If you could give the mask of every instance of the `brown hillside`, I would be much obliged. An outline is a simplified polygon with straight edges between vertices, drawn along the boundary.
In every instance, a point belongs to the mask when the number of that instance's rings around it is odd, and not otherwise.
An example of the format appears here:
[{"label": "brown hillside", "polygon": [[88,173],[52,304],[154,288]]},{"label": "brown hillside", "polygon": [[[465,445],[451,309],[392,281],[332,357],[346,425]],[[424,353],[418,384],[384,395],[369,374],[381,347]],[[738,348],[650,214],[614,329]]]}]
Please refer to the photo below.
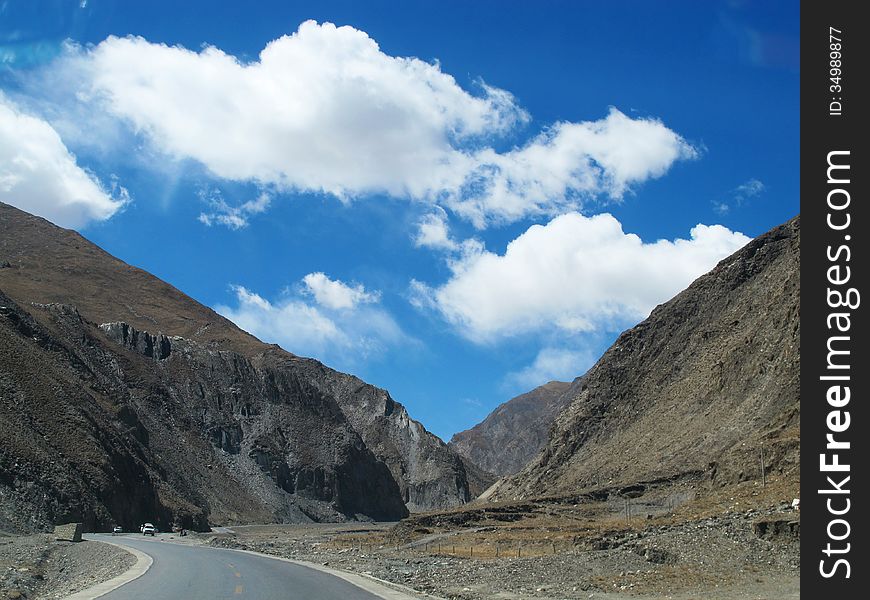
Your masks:
[{"label": "brown hillside", "polygon": [[500,482],[489,499],[508,499],[573,493],[585,489],[631,485],[690,476],[722,485],[761,477],[760,455],[763,444],[768,474],[798,476],[800,408],[799,379],[800,335],[799,306],[800,218],[796,218],[766,233],[723,261],[670,301],[656,308],[647,320],[622,334],[591,370],[568,391],[570,406],[557,417],[550,439],[539,456],[514,476]]}]

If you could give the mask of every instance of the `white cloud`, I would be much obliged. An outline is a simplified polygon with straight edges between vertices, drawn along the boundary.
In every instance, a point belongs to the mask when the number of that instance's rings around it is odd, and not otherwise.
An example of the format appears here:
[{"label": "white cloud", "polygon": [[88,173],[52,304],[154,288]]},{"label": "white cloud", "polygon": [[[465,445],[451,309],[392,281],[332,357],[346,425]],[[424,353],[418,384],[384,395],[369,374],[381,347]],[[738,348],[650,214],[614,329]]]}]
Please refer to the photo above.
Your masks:
[{"label": "white cloud", "polygon": [[[248,332],[269,343],[276,343],[296,355],[311,356],[335,365],[353,366],[364,360],[380,357],[391,347],[411,341],[402,331],[387,311],[375,305],[379,294],[361,291],[361,286],[353,288],[338,281],[332,281],[321,273],[314,273],[303,279],[304,289],[301,295],[287,294],[273,302],[242,286],[232,286],[236,301],[234,306],[218,305],[215,310]],[[311,303],[307,292],[315,293],[313,289],[319,292]],[[343,295],[349,289],[351,298]],[[365,298],[360,298],[357,293],[363,294]]]},{"label": "white cloud", "polygon": [[[307,21],[294,34],[271,41],[254,61],[244,62],[212,46],[198,52],[149,42],[141,37],[109,38],[91,49],[70,47],[54,70],[55,88],[79,81],[65,96],[122,120],[151,142],[152,146],[173,158],[197,160],[219,178],[257,183],[277,189],[329,193],[344,200],[380,193],[444,206],[481,228],[537,215],[551,215],[580,207],[586,199],[604,194],[617,199],[636,184],[665,173],[675,161],[696,157],[696,149],[656,119],[630,118],[613,108],[604,119],[579,123],[559,122],[521,147],[500,154],[491,147],[493,138],[513,133],[530,118],[509,92],[480,83],[478,94],[470,94],[437,64],[385,54],[363,30]],[[225,219],[231,227],[237,220],[231,214]]]},{"label": "white cloud", "polygon": [[479,343],[520,333],[553,330],[575,333],[620,328],[646,317],[656,305],[669,299],[722,259],[748,242],[750,238],[718,225],[698,225],[690,230],[690,239],[662,240],[646,244],[636,235],[623,232],[621,224],[609,214],[586,217],[575,212],[554,218],[546,225],[534,225],[509,244],[503,256],[487,251],[479,244],[466,244],[461,255],[451,260],[452,277],[443,285],[433,288],[416,281],[411,284],[412,298],[415,305],[433,307],[464,336]]},{"label": "white cloud", "polygon": [[507,384],[518,389],[529,390],[554,380],[569,381],[586,372],[595,363],[595,358],[591,352],[587,351],[550,347],[545,347],[540,350],[532,364],[514,373],[510,373],[505,380]]},{"label": "white cloud", "polygon": [[215,189],[208,191],[203,190],[200,194],[201,199],[209,204],[211,211],[200,213],[198,220],[207,226],[219,224],[235,230],[249,226],[249,216],[265,212],[271,203],[272,197],[268,192],[261,192],[255,199],[247,201],[238,206],[231,206],[223,198],[219,190]]},{"label": "white cloud", "polygon": [[729,200],[723,201],[712,201],[713,208],[718,214],[723,215],[729,213],[733,207],[742,207],[750,199],[758,196],[764,192],[766,188],[763,182],[755,178],[751,178],[731,191]]},{"label": "white cloud", "polygon": [[526,117],[506,92],[483,86],[481,97],[469,95],[435,65],[415,59],[388,57],[363,31],[310,21],[302,24],[296,33],[270,42],[255,62],[244,64],[213,46],[198,52],[151,43],[139,37],[109,38],[81,56],[85,75],[91,79],[92,94],[105,100],[109,111],[128,120],[169,155],[195,158],[223,179],[263,181],[291,188],[332,193],[340,197],[383,191],[399,196],[424,197],[432,191],[454,185],[451,161],[463,158],[455,155],[450,142],[503,131]]},{"label": "white cloud", "polygon": [[276,342],[297,353],[305,353],[305,349],[314,354],[321,352],[328,346],[346,346],[350,344],[348,337],[334,322],[316,308],[298,300],[290,299],[274,304],[241,286],[233,286],[238,305],[234,308],[222,305],[216,307],[217,312],[228,318],[240,327],[267,342]]},{"label": "white cloud", "polygon": [[69,151],[55,130],[46,121],[23,112],[0,92],[0,200],[34,214],[44,217],[61,226],[75,228],[82,227],[92,221],[108,219],[129,200],[126,190],[113,181],[108,189],[94,176],[77,165],[75,156]]},{"label": "white cloud", "polygon": [[417,224],[418,229],[414,239],[415,246],[448,251],[457,250],[458,244],[449,236],[449,228],[447,222],[447,216],[444,210],[436,207],[437,211],[426,215]]},{"label": "white cloud", "polygon": [[613,107],[606,118],[596,121],[577,123],[560,122],[521,148],[502,155],[487,148],[476,155],[477,165],[468,179],[464,196],[459,202],[448,202],[452,209],[471,220],[479,227],[483,227],[487,220],[512,222],[529,215],[549,215],[581,207],[584,199],[604,193],[619,199],[632,185],[664,174],[676,160],[696,158],[700,152],[656,119],[631,119]]},{"label": "white cloud", "polygon": [[750,198],[758,195],[765,190],[765,185],[759,179],[752,178],[736,188],[735,192],[737,197],[743,199]]},{"label": "white cloud", "polygon": [[316,302],[324,307],[335,310],[352,309],[360,304],[377,302],[380,297],[379,293],[366,291],[363,285],[359,284],[352,286],[346,284],[338,280],[333,280],[321,272],[307,274],[302,280],[308,294],[313,295]]}]

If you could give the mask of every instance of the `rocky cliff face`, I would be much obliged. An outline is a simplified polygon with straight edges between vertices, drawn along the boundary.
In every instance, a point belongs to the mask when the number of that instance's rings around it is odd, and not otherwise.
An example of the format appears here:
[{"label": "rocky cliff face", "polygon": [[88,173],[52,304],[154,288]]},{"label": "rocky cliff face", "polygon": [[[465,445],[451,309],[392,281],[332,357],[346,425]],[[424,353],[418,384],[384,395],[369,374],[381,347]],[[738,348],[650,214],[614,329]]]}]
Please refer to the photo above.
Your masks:
[{"label": "rocky cliff face", "polygon": [[429,432],[418,422],[410,418],[405,408],[391,398],[387,391],[370,385],[353,376],[334,372],[315,361],[309,361],[310,379],[318,383],[326,394],[335,398],[348,420],[361,435],[366,444],[390,469],[399,486],[404,501],[411,511],[453,507],[469,501],[473,496],[465,466],[460,457],[450,450],[444,442]]},{"label": "rocky cliff face", "polygon": [[36,305],[26,311],[4,294],[0,298],[0,408],[3,442],[0,446],[0,480],[4,485],[1,529],[19,529],[70,520],[84,521],[88,527],[104,528],[118,522],[131,529],[143,521],[157,521],[163,529],[174,523],[194,529],[206,529],[208,522],[339,520],[358,518],[393,519],[407,514],[398,489],[386,465],[372,454],[333,401],[296,374],[291,358],[270,350],[250,358],[176,337],[154,336],[123,323],[92,325],[71,305]]},{"label": "rocky cliff face", "polygon": [[547,441],[549,430],[559,412],[566,407],[571,398],[564,394],[571,387],[571,383],[552,381],[529,392],[516,397],[500,405],[483,421],[471,429],[455,434],[448,444],[451,448],[485,470],[499,477],[516,473],[538,453]]},{"label": "rocky cliff face", "polygon": [[541,454],[517,474],[500,482],[487,496],[492,500],[573,493],[593,487],[612,487],[689,477],[724,484],[760,477],[760,449],[764,445],[768,472],[797,474],[800,435],[799,376],[800,335],[799,304],[800,221],[798,217],[754,240],[713,269],[672,300],[656,308],[647,320],[623,334],[587,374],[567,391],[571,403],[556,419],[552,433]]},{"label": "rocky cliff face", "polygon": [[113,258],[77,234],[0,203],[0,317],[0,529],[30,529],[65,520],[81,520],[99,529],[118,522],[128,528],[148,519],[165,528],[174,522],[196,529],[209,523],[402,518],[408,509],[450,506],[469,500],[468,483],[460,461],[383,392],[361,381],[258,341],[216,313],[147,273]]}]

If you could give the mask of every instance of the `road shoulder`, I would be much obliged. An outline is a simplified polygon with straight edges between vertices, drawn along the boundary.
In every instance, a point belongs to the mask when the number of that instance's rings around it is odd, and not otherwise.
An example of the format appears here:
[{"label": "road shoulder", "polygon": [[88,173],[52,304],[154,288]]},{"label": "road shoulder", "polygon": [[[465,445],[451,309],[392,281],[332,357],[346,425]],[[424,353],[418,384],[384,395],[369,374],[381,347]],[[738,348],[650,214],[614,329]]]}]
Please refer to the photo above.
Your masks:
[{"label": "road shoulder", "polygon": [[340,578],[363,590],[386,600],[444,600],[439,597],[423,593],[402,585],[387,581],[368,575],[348,572],[309,562],[296,560],[248,550],[225,548],[230,551],[248,554],[285,562],[308,568]]},{"label": "road shoulder", "polygon": [[88,540],[118,547],[132,554],[136,559],[136,563],[123,573],[106,581],[97,584],[67,597],[63,600],[92,600],[108,593],[132,581],[145,574],[153,563],[153,559],[147,554],[129,546],[102,539],[98,539],[88,536]]}]

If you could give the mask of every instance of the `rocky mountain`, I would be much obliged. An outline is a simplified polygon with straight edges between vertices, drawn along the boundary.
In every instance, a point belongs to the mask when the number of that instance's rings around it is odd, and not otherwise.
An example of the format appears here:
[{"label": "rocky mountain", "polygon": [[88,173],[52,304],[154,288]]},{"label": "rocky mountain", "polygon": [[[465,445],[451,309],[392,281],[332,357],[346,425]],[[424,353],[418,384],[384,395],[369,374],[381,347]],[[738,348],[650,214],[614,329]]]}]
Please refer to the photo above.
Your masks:
[{"label": "rocky mountain", "polygon": [[693,477],[717,486],[760,477],[762,446],[767,474],[797,473],[800,440],[799,369],[800,343],[799,296],[800,218],[796,218],[759,237],[719,264],[670,301],[654,309],[647,320],[622,334],[585,377],[574,382],[566,393],[571,403],[557,418],[543,451],[518,473],[499,482],[485,494],[491,500],[574,494],[585,489],[636,486],[641,492],[645,482],[664,482]]},{"label": "rocky mountain", "polygon": [[463,462],[383,391],[318,363],[263,343],[168,284],[113,257],[75,233],[0,203],[0,531],[45,528],[53,523],[80,519],[89,527],[104,528],[116,522],[129,528],[149,520],[164,528],[175,523],[199,530],[213,523],[402,518],[410,508],[441,508],[466,502],[471,496]]},{"label": "rocky mountain", "polygon": [[452,507],[469,501],[483,490],[477,491],[472,465],[468,465],[441,440],[426,430],[422,424],[411,418],[404,406],[393,400],[387,391],[367,384],[356,377],[334,371],[313,360],[307,360],[306,375],[325,395],[335,399],[350,423],[380,460],[386,464],[398,485],[403,500],[409,510],[416,511]]},{"label": "rocky mountain", "polygon": [[568,382],[552,381],[531,391],[516,397],[500,405],[482,422],[470,429],[454,434],[448,445],[456,452],[487,471],[499,477],[516,473],[539,452],[547,441],[549,430],[559,412],[566,407],[571,398],[564,394],[572,385]]}]

